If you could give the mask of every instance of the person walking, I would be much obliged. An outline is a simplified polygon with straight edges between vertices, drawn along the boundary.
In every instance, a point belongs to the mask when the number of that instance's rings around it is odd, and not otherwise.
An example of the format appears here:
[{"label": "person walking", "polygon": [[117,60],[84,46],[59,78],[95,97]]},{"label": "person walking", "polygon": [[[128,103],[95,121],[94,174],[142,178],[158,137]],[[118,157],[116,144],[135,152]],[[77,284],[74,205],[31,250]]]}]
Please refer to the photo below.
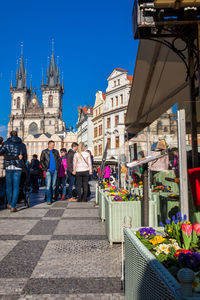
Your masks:
[{"label": "person walking", "polygon": [[61,156],[60,157],[61,161],[61,165],[59,171],[58,170],[57,181],[57,191],[59,195],[59,191],[61,188],[61,199],[64,200],[66,199],[66,190],[67,168],[67,159],[66,154],[67,156],[67,152],[66,148],[62,148],[60,151]]},{"label": "person walking", "polygon": [[8,203],[7,206],[11,211],[12,212],[16,212],[17,210],[16,206],[18,198],[19,192],[19,188],[22,171],[25,166],[25,164],[27,160],[27,153],[25,144],[21,142],[23,141],[18,136],[17,131],[11,131],[10,136],[0,149],[0,155],[4,155],[5,162],[4,162],[6,170],[6,194]]},{"label": "person walking", "polygon": [[38,181],[40,174],[40,163],[38,159],[38,157],[35,153],[31,161],[30,168],[30,178],[32,189],[32,193],[38,193],[39,189],[39,185]]},{"label": "person walking", "polygon": [[46,192],[46,197],[47,203],[49,206],[52,202],[52,197],[55,201],[57,199],[55,198],[56,186],[57,172],[60,168],[60,158],[58,150],[54,149],[55,147],[55,142],[51,140],[48,143],[48,148],[42,151],[40,159],[41,167],[42,165],[42,170],[45,171]]},{"label": "person walking", "polygon": [[126,166],[123,164],[121,168],[121,186],[124,190],[126,186],[127,171],[128,171]]},{"label": "person walking", "polygon": [[73,163],[74,155],[76,152],[78,148],[78,144],[75,142],[73,142],[70,149],[67,154],[67,174],[69,183],[68,192],[68,200],[71,201],[75,201],[77,200],[73,197],[72,192],[73,186],[75,185],[76,177],[72,174],[73,170]]},{"label": "person walking", "polygon": [[[86,151],[85,150],[85,146],[83,142],[79,142],[77,153],[75,153],[73,163],[73,175],[76,175],[77,187],[78,201],[81,202],[86,202],[87,200],[88,190],[88,186],[89,176],[92,175],[92,167],[90,154]],[[81,191],[83,188],[83,197]]]},{"label": "person walking", "polygon": [[[2,156],[0,156],[0,206],[3,205],[5,205],[5,201],[6,187],[5,169],[4,166],[4,157]],[[3,144],[3,139],[4,138],[0,137],[0,148]]]},{"label": "person walking", "polygon": [[104,170],[104,178],[106,182],[109,182],[111,173],[111,170],[109,166],[106,166]]}]

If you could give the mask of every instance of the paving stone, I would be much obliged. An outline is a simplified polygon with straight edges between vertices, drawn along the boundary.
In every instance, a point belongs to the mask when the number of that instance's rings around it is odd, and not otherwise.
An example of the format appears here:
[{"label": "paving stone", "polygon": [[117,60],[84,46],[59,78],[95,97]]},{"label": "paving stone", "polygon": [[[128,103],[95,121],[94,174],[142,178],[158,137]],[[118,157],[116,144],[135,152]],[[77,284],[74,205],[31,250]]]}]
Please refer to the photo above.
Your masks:
[{"label": "paving stone", "polygon": [[[21,279],[15,278],[14,279],[8,278],[0,278],[0,295],[8,295],[11,297],[17,295],[19,296],[21,293],[28,279],[29,278],[19,278]],[[9,299],[11,298],[6,298]]]},{"label": "paving stone", "polygon": [[4,217],[6,217],[14,219],[23,218],[23,219],[27,218],[39,218],[43,217],[46,213],[46,210],[41,208],[36,210],[33,208],[28,208],[24,209],[25,208],[18,210],[18,212],[13,214],[12,212],[11,214],[9,210],[5,210],[5,212],[1,214],[1,220]]},{"label": "paving stone", "polygon": [[51,239],[54,240],[107,240],[107,239],[106,235],[52,235]]},{"label": "paving stone", "polygon": [[64,219],[60,221],[57,227],[54,232],[55,235],[70,235],[68,234],[75,235],[105,235],[105,230],[104,226],[100,220],[99,221],[95,220],[76,220]]},{"label": "paving stone", "polygon": [[19,240],[23,239],[24,235],[11,235],[3,234],[5,235],[0,235],[0,240]]},{"label": "paving stone", "polygon": [[121,275],[121,245],[115,245],[111,247],[107,241],[103,240],[67,240],[63,241],[50,241],[44,251],[36,267],[31,276],[35,278],[43,277],[60,278],[82,277],[86,278],[91,277],[112,277]]},{"label": "paving stone", "polygon": [[0,235],[2,235],[6,233],[8,235],[24,235],[28,233],[38,221],[39,220],[28,220],[26,223],[25,220],[21,219],[18,220],[10,218],[11,219],[1,220],[0,218]]},{"label": "paving stone", "polygon": [[32,273],[39,259],[47,244],[47,241],[19,241],[17,245],[10,251],[8,255],[3,258],[0,262],[0,278],[25,278],[29,277]]},{"label": "paving stone", "polygon": [[30,295],[22,296],[18,299],[21,300],[29,300],[27,299],[36,300],[56,300],[54,299],[63,300],[124,300],[124,295],[119,293],[109,294],[90,294],[84,293],[86,294],[73,294],[69,295],[63,294],[56,294],[52,295],[48,294],[40,295]]},{"label": "paving stone", "polygon": [[57,220],[41,220],[27,233],[30,235],[49,235],[53,234],[54,231],[59,221]]},{"label": "paving stone", "polygon": [[121,283],[120,278],[116,277],[110,278],[106,278],[100,277],[102,278],[38,278],[32,278],[28,281],[23,290],[22,293],[31,295],[32,294],[83,294],[88,294],[92,293],[96,294],[113,293],[120,293]]},{"label": "paving stone", "polygon": [[23,237],[23,240],[50,240],[51,239],[51,235],[27,235]]},{"label": "paving stone", "polygon": [[[19,241],[17,240],[0,240],[0,261],[16,246]],[[1,292],[1,285],[0,287],[0,294]]]},{"label": "paving stone", "polygon": [[68,217],[77,217],[75,218],[80,217],[98,217],[98,211],[97,209],[93,210],[95,209],[86,209],[78,208],[74,209],[73,208],[65,210],[64,215],[63,213],[63,218]]},{"label": "paving stone", "polygon": [[46,213],[44,217],[62,217],[65,210],[63,209],[51,209],[47,212]]},{"label": "paving stone", "polygon": [[69,203],[65,200],[66,201],[57,201],[52,204],[52,207],[55,208],[61,207],[61,208],[65,207],[63,208],[67,208],[68,204]]}]

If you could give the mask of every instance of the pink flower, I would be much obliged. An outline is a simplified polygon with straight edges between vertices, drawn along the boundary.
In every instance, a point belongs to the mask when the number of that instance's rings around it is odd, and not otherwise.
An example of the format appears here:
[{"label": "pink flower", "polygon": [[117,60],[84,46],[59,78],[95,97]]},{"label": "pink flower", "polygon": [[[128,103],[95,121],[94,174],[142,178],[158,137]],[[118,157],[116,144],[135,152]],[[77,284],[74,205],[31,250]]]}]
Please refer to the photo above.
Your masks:
[{"label": "pink flower", "polygon": [[195,223],[194,225],[193,223],[193,229],[196,233],[198,237],[200,234],[200,224],[199,223]]},{"label": "pink flower", "polygon": [[182,224],[181,227],[182,231],[184,232],[187,237],[191,236],[192,232],[192,225],[188,224]]}]

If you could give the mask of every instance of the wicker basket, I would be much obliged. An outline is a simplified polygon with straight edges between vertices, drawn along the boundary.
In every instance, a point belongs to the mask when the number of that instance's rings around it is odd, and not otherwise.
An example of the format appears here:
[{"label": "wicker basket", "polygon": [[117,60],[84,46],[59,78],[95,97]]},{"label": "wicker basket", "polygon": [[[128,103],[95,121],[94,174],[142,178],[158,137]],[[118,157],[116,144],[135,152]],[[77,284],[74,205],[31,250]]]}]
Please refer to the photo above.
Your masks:
[{"label": "wicker basket", "polygon": [[[141,201],[127,201],[122,202],[112,201],[110,197],[106,197],[105,202],[105,216],[106,234],[108,239],[111,245],[114,242],[121,242],[122,240],[122,228],[125,216],[130,216],[132,219],[132,226],[135,227],[140,227],[142,222],[142,208],[143,202]],[[157,206],[156,201],[149,201],[149,222],[150,226],[154,226],[157,227]]]}]

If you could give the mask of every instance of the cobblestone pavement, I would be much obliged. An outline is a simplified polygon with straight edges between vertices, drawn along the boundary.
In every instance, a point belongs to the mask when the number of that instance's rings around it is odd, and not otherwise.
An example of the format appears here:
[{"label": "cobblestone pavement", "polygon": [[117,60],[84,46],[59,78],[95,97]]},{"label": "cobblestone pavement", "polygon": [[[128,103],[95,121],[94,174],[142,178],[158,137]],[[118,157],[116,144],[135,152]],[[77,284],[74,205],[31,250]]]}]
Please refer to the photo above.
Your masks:
[{"label": "cobblestone pavement", "polygon": [[39,300],[67,299],[72,300],[123,300],[124,297],[120,289],[121,251],[120,245],[116,245],[110,246],[106,238],[104,225],[98,217],[98,210],[95,206],[94,197],[94,183],[92,183],[91,189],[92,193],[91,200],[87,203],[70,203],[67,201],[58,201],[49,206],[44,201],[44,189],[41,189],[39,194],[32,194],[31,199],[31,207],[27,209],[20,205],[18,213],[12,213],[8,210],[0,210],[0,299],[13,300],[24,300],[28,299]]}]

